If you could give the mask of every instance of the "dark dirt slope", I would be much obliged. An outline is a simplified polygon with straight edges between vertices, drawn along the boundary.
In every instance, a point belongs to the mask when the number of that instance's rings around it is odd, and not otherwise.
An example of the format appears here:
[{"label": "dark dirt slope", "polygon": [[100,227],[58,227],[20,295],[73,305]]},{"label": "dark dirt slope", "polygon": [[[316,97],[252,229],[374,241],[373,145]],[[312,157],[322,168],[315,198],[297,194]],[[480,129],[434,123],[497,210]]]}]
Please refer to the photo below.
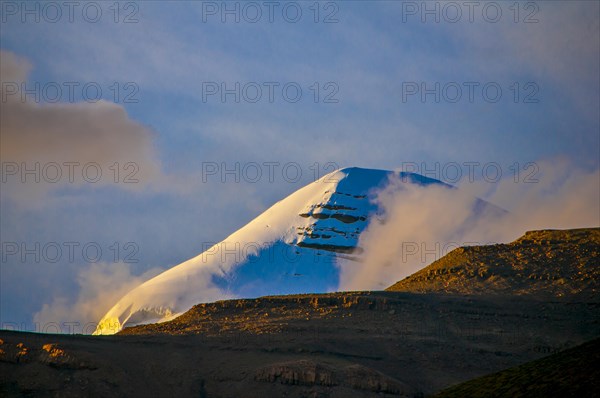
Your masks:
[{"label": "dark dirt slope", "polygon": [[600,338],[571,349],[534,361],[490,375],[485,376],[447,389],[436,395],[435,398],[492,397],[516,397],[539,398],[559,397],[564,398],[577,398],[592,397],[600,395]]},{"label": "dark dirt slope", "polygon": [[531,231],[512,243],[458,248],[420,271],[396,283],[386,290],[424,293],[429,292],[441,292],[461,294],[492,294],[531,295],[540,298],[556,298],[565,297],[597,300],[599,296],[600,266],[600,228],[586,228],[588,229]]}]

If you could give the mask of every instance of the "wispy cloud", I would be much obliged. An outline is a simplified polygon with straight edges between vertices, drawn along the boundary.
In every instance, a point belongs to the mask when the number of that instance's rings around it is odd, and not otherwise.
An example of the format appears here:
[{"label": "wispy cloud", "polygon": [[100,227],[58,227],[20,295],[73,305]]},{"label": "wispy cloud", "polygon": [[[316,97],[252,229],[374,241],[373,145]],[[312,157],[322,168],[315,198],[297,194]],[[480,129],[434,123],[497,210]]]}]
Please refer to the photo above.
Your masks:
[{"label": "wispy cloud", "polygon": [[[538,162],[541,171],[538,181],[530,183],[515,182],[512,176],[492,185],[483,181],[475,183],[464,181],[460,189],[452,189],[436,186],[418,186],[393,179],[387,187],[378,193],[376,200],[383,210],[383,217],[374,217],[360,238],[359,245],[365,249],[363,263],[342,263],[340,289],[344,290],[361,289],[382,289],[426,266],[459,246],[477,244],[504,243],[514,240],[528,230],[545,229],[559,229],[600,226],[600,170],[586,171],[564,160]],[[504,207],[509,213],[502,214],[495,211],[485,211],[474,218],[475,198],[474,194],[483,195],[489,202]],[[379,281],[388,281],[385,285]]]},{"label": "wispy cloud", "polygon": [[94,331],[98,321],[120,298],[143,282],[159,274],[162,270],[158,268],[153,268],[140,275],[133,275],[129,264],[123,263],[97,263],[87,267],[79,268],[76,278],[78,286],[78,292],[74,299],[72,294],[54,296],[50,302],[43,305],[39,312],[33,314],[33,321],[38,323],[37,328],[42,331],[54,331],[60,329],[61,332],[73,332],[90,334]]}]

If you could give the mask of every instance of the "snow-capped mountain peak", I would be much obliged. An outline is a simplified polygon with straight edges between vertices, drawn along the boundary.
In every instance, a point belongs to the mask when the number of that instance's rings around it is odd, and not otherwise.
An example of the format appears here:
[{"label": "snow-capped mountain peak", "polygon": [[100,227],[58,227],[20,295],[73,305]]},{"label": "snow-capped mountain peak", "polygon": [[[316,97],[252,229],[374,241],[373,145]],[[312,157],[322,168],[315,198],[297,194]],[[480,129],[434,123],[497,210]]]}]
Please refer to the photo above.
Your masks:
[{"label": "snow-capped mountain peak", "polygon": [[245,226],[197,256],[178,265],[147,281],[131,291],[115,304],[99,323],[95,334],[112,334],[127,326],[168,320],[199,303],[238,297],[256,297],[264,295],[333,291],[339,286],[339,270],[336,259],[358,260],[361,252],[358,242],[361,233],[378,210],[373,198],[377,190],[385,186],[392,175],[402,177],[402,181],[424,185],[441,182],[415,174],[352,167],[335,171],[300,189],[272,206]]}]

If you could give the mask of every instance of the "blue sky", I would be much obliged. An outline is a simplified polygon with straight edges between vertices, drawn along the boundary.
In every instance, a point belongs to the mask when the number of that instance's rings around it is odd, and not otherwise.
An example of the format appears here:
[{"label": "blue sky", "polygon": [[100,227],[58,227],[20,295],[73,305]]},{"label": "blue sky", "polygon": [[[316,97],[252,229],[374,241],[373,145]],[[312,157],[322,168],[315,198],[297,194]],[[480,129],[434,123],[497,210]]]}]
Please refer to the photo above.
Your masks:
[{"label": "blue sky", "polygon": [[[221,21],[222,2],[149,1],[136,3],[121,2],[116,24],[113,1],[90,3],[103,14],[95,24],[79,5],[70,23],[65,11],[55,24],[53,10],[27,3],[41,17],[23,13],[21,2],[3,2],[0,46],[5,64],[9,56],[19,60],[28,88],[68,82],[93,83],[102,88],[104,101],[117,102],[102,115],[93,103],[80,125],[91,129],[76,139],[60,129],[33,132],[13,153],[13,137],[3,130],[3,162],[98,161],[106,173],[100,184],[21,184],[10,180],[2,185],[2,243],[96,242],[105,250],[100,262],[108,262],[112,243],[135,242],[137,263],[125,265],[132,280],[147,271],[172,266],[198,253],[203,242],[218,242],[276,201],[314,179],[315,163],[321,176],[333,165],[396,169],[408,162],[427,165],[470,162],[497,163],[507,175],[510,165],[564,159],[582,170],[595,170],[600,166],[599,115],[599,2],[518,2],[477,2],[471,22],[466,8],[457,3],[463,16],[453,23],[455,9],[435,2],[363,1],[305,2],[277,2],[271,23],[264,2],[254,2],[263,14],[256,24],[246,20],[253,17],[244,2],[227,2],[226,7],[241,9],[239,24],[231,14]],[[34,314],[57,297],[69,302],[81,297],[81,270],[99,265],[81,260],[32,263],[12,255],[1,263],[0,322],[32,324]],[[242,168],[249,163],[279,162],[272,182],[264,175],[255,183],[203,175],[203,164]],[[212,94],[203,99],[203,88],[222,84],[232,89],[236,82],[250,91],[261,86],[262,98],[255,103]],[[141,181],[135,184],[105,182],[111,162],[138,164]],[[403,97],[403,89],[424,84],[431,89],[437,82],[450,98],[456,85],[464,90],[455,104],[442,95],[438,102],[429,94],[423,102],[419,93]],[[59,102],[69,109],[50,109],[47,118],[80,112],[70,107],[86,102],[78,88],[72,101],[64,92]],[[303,176],[291,183],[280,172],[287,162],[297,162]],[[287,84],[302,88],[302,98],[296,102],[286,100],[281,88]],[[496,103],[485,99],[481,86],[501,87],[502,96]],[[421,10],[439,8],[439,23],[433,15],[421,16]],[[468,101],[465,82],[475,85],[473,101]],[[274,100],[270,103],[265,81],[274,85]],[[289,22],[298,8],[303,12],[299,22]],[[4,76],[3,83],[20,81],[14,76]],[[118,102],[110,87],[121,89]],[[502,13],[497,22],[491,22],[498,8]],[[43,97],[33,108],[47,106]],[[137,103],[123,102],[126,93]],[[27,154],[29,144],[40,147]],[[523,102],[529,93],[534,103]],[[325,24],[327,14],[335,20]],[[134,22],[125,24],[127,14]]]}]

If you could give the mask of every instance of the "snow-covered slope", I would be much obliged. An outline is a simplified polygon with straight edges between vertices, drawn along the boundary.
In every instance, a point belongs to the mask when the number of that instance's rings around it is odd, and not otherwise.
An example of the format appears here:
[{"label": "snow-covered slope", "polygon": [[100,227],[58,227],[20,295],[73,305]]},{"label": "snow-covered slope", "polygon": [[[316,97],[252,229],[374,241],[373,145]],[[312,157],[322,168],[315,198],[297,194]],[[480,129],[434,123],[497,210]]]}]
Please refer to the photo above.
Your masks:
[{"label": "snow-covered slope", "polygon": [[[394,172],[382,170],[347,168],[333,172],[297,191],[274,205],[245,226],[199,255],[164,272],[134,289],[122,298],[101,320],[95,334],[112,334],[127,326],[168,320],[191,308],[195,304],[236,297],[256,297],[270,294],[313,293],[334,291],[339,283],[339,270],[335,260],[342,257],[348,260],[358,259],[361,251],[357,244],[360,233],[365,229],[370,218],[377,214],[378,209],[371,200],[375,190],[385,185]],[[400,173],[403,182],[425,185],[442,182],[411,173]]]}]

